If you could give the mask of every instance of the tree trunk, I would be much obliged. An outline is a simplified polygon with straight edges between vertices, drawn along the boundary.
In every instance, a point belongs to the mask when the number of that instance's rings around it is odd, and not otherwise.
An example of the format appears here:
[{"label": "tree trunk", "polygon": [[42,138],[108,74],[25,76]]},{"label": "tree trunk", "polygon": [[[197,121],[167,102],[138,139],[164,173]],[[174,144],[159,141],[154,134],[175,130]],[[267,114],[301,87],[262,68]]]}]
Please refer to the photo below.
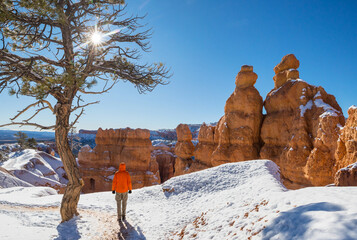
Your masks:
[{"label": "tree trunk", "polygon": [[57,103],[55,108],[56,120],[56,124],[55,137],[59,155],[63,163],[64,168],[69,180],[62,200],[60,212],[61,214],[62,222],[68,221],[78,214],[77,207],[80,195],[80,192],[83,186],[83,181],[80,176],[79,169],[74,156],[70,148],[68,140],[69,124],[69,120],[70,114],[71,104],[63,104]]}]

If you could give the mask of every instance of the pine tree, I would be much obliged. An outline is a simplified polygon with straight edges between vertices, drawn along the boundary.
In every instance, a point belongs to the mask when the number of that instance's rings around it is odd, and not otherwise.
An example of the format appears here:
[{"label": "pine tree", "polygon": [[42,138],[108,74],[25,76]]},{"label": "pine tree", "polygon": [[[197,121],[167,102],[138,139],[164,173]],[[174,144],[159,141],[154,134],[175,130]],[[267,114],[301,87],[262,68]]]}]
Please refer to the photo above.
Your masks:
[{"label": "pine tree", "polygon": [[28,148],[36,149],[37,145],[37,140],[36,142],[35,138],[28,138],[27,140],[27,144]]},{"label": "pine tree", "polygon": [[20,146],[23,149],[27,148],[28,144],[27,143],[28,138],[27,134],[20,131],[14,134],[14,135],[17,140],[17,142]]},{"label": "pine tree", "polygon": [[[125,16],[125,6],[123,0],[101,0],[95,1],[81,0],[77,1],[69,0],[1,0],[0,8],[0,94],[5,89],[9,89],[10,94],[34,97],[34,102],[22,110],[11,119],[11,123],[0,126],[15,125],[33,126],[42,129],[54,129],[56,144],[69,181],[62,200],[60,212],[63,221],[70,220],[73,216],[78,215],[77,206],[83,184],[76,161],[68,142],[68,133],[82,115],[85,107],[98,102],[83,103],[82,94],[101,94],[107,92],[120,80],[132,83],[140,93],[151,91],[159,84],[167,84],[166,80],[169,76],[169,72],[163,63],[140,64],[141,53],[145,53],[150,49],[148,40],[152,32],[139,22],[145,17],[137,16]],[[36,114],[48,109],[57,118],[52,126],[45,126],[34,121]],[[31,110],[35,111],[31,117],[19,120],[24,114]],[[97,91],[90,89],[96,85],[100,89]]]}]

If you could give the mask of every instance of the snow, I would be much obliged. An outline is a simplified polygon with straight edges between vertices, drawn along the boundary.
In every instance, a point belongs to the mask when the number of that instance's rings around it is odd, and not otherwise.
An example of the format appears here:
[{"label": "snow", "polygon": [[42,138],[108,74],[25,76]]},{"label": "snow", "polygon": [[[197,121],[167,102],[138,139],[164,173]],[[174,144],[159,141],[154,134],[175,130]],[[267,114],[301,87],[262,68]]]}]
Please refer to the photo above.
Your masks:
[{"label": "snow", "polygon": [[[338,116],[337,112],[338,114],[337,110],[336,110],[328,104],[326,103],[321,99],[315,99],[314,102],[315,106],[319,108],[323,108],[325,112],[319,116],[321,117],[332,116],[336,116],[336,117]],[[315,96],[316,98],[316,95]]]},{"label": "snow", "polygon": [[319,90],[315,95],[314,98],[322,97],[321,93],[320,92]]},{"label": "snow", "polygon": [[116,202],[111,192],[94,193],[81,195],[78,207],[80,216],[60,225],[59,205],[62,197],[53,190],[45,187],[20,187],[0,189],[0,239],[134,239],[256,239],[277,239],[281,240],[300,239],[357,239],[357,205],[357,187],[313,187],[296,190],[288,190],[280,183],[279,168],[270,160],[254,160],[227,164],[197,172],[172,178],[163,184],[134,190],[129,196],[127,211],[127,221],[120,223],[116,222]]},{"label": "snow", "polygon": [[[321,99],[322,96],[319,90],[315,95],[313,100],[314,101],[310,100],[304,105],[300,105],[299,107],[300,109],[300,116],[303,117],[306,111],[309,109],[311,110],[314,105],[318,108],[323,108],[324,112],[319,116],[322,118],[329,116],[333,116],[338,117],[338,114],[339,112],[331,106],[323,101],[323,99]],[[301,96],[300,99],[303,99],[301,98],[306,96]],[[303,93],[304,95],[304,90]]]},{"label": "snow", "polygon": [[16,143],[17,144],[4,144],[0,145],[0,150],[3,151],[8,152],[12,152],[17,150],[20,149],[20,145]]},{"label": "snow", "polygon": [[19,186],[28,187],[34,186],[30,184],[17,178],[16,177],[2,171],[0,171],[0,188],[7,188]]},{"label": "snow", "polygon": [[353,105],[348,108],[350,109],[357,109],[357,106]]},{"label": "snow", "polygon": [[300,105],[300,116],[303,117],[306,111],[307,110],[312,108],[313,104],[314,103],[310,100],[305,104],[307,105]]},{"label": "snow", "polygon": [[343,170],[347,171],[345,170],[352,169],[357,169],[357,162],[351,164],[346,167],[340,169],[339,171]]}]

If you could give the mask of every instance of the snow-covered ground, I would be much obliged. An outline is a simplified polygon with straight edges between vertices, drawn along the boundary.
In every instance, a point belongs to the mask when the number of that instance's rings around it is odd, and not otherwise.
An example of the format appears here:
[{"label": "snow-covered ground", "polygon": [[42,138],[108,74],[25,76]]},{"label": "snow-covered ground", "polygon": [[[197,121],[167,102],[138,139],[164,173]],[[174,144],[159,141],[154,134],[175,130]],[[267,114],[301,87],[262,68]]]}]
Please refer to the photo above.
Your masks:
[{"label": "snow-covered ground", "polygon": [[[63,164],[60,159],[52,156],[44,152],[32,149],[26,149],[24,150],[12,152],[8,154],[9,160],[4,162],[0,163],[0,166],[11,172],[13,174],[18,178],[32,185],[37,186],[50,186],[56,188],[56,189],[65,188],[68,181],[65,177],[65,171],[63,167]],[[0,181],[0,187],[6,187],[2,185]]]},{"label": "snow-covered ground", "polygon": [[296,190],[286,190],[279,180],[278,168],[273,162],[266,160],[255,160],[243,162],[227,164],[194,173],[172,178],[163,184],[136,190],[129,196],[127,212],[127,221],[120,223],[116,221],[116,204],[112,192],[106,192],[80,195],[79,208],[80,216],[60,225],[59,207],[62,196],[57,194],[53,189],[44,187],[19,187],[0,189],[0,239],[143,239],[277,239],[281,240],[302,239],[357,239],[357,187],[315,187]]}]

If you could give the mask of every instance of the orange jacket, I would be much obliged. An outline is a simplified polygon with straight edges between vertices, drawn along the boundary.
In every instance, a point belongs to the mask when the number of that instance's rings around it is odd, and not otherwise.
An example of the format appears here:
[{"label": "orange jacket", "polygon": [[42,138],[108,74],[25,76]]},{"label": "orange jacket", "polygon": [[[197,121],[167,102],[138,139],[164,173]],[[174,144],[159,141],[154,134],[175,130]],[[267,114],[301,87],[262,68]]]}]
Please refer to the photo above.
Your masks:
[{"label": "orange jacket", "polygon": [[119,167],[119,171],[118,171],[115,173],[112,185],[112,191],[115,191],[120,193],[124,193],[128,191],[128,190],[132,190],[132,188],[131,179],[129,174],[126,170],[126,165],[123,163],[121,163]]}]

